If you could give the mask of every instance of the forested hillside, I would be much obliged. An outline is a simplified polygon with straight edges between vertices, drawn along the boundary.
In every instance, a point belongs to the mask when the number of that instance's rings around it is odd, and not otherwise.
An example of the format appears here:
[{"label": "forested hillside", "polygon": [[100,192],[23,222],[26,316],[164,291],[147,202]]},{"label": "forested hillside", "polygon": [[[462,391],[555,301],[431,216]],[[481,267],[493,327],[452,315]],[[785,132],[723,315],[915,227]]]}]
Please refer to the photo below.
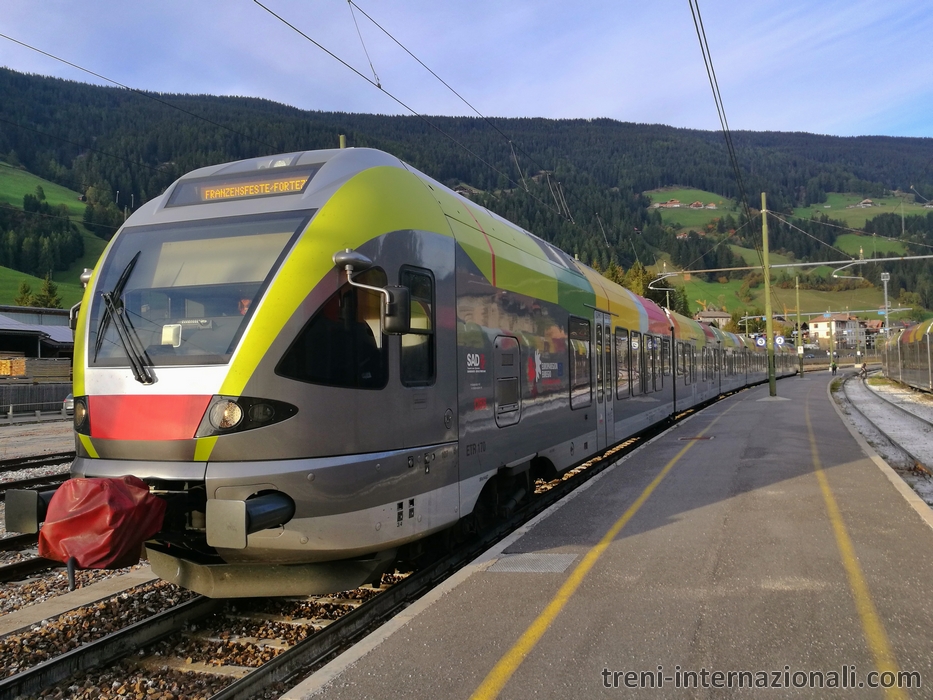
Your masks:
[{"label": "forested hillside", "polygon": [[[88,196],[84,224],[106,239],[122,221],[124,210],[156,196],[181,174],[204,165],[271,153],[336,147],[339,134],[346,134],[349,146],[383,148],[449,186],[470,188],[470,197],[603,270],[614,264],[628,270],[637,260],[653,262],[659,252],[668,253],[674,263],[699,268],[741,264],[726,245],[714,246],[696,236],[678,239],[641,192],[674,184],[706,190],[730,199],[740,195],[721,133],[605,120],[494,119],[495,128],[478,117],[397,117],[305,111],[259,99],[200,95],[139,94],[125,89],[99,87],[0,69],[0,158]],[[733,138],[750,206],[755,207],[762,191],[768,193],[770,210],[783,211],[824,201],[828,192],[855,192],[869,198],[890,190],[915,191],[933,200],[933,139],[873,137],[844,138],[798,133],[735,132]],[[810,235],[780,225],[772,227],[772,248],[792,253],[797,259],[832,259],[833,229],[814,223],[795,223]],[[758,219],[747,225],[742,215],[720,234],[738,231],[731,243],[753,244],[761,238]],[[933,245],[933,215],[910,230]],[[920,263],[911,283],[922,283],[929,266]],[[929,305],[933,307],[933,284],[931,280]]]}]

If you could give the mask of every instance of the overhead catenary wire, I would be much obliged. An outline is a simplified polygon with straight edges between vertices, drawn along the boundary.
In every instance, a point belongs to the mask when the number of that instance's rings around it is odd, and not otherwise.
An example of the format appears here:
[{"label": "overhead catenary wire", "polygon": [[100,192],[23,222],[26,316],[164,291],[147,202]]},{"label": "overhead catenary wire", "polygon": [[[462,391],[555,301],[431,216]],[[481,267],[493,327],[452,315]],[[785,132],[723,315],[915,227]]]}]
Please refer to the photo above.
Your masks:
[{"label": "overhead catenary wire", "polygon": [[883,236],[876,233],[870,233],[864,230],[831,223],[827,221],[822,221],[797,215],[781,215],[771,212],[773,216],[783,223],[790,224],[780,217],[795,218],[804,221],[808,221],[823,226],[857,234],[871,237],[892,242],[898,242],[919,247],[933,248],[933,245],[927,244],[920,242],[887,236]]},{"label": "overhead catenary wire", "polygon": [[[726,115],[725,109],[718,83],[699,7],[699,0],[688,0],[705,67],[710,84],[729,157],[731,163],[743,208],[748,221],[752,219],[746,191],[742,177],[734,144]],[[756,241],[755,249],[763,268],[764,264],[762,252]],[[775,299],[780,302],[775,293]]]},{"label": "overhead catenary wire", "polygon": [[[443,79],[394,36],[361,8],[352,0],[347,1],[397,45],[475,113],[479,117],[491,127],[513,147],[513,157],[514,155],[514,147],[512,139],[506,134],[493,122]],[[526,157],[541,171],[547,170],[542,166],[529,154],[519,146],[519,152]],[[516,156],[516,166],[518,164]]]},{"label": "overhead catenary wire", "polygon": [[[286,19],[258,0],[253,0],[253,2],[275,18],[337,61],[349,70],[382,92],[388,97],[420,120],[495,172],[505,177],[507,181],[517,186],[517,182],[506,173],[489,162],[467,146],[396,96],[325,47]],[[529,195],[543,206],[550,209],[550,205],[529,192]]]},{"label": "overhead catenary wire", "polygon": [[222,129],[278,151],[278,147],[214,121],[206,117],[192,112],[158,97],[151,93],[131,87],[60,57],[4,34],[0,33],[0,37],[84,72],[121,88],[137,94]]},{"label": "overhead catenary wire", "polygon": [[[5,34],[0,33],[0,37],[17,44],[119,87],[217,127],[267,147],[273,151],[279,151],[279,147],[190,111],[158,97],[151,93],[131,87],[97,72]],[[11,120],[0,118],[0,122],[6,123],[11,126],[32,132],[44,137],[63,142],[81,149],[97,153],[103,156],[116,159],[131,165],[148,169],[157,172],[162,172],[161,169],[140,161],[130,159],[99,149],[94,148]],[[369,80],[366,76],[360,75],[388,95],[411,113],[417,116],[463,149],[472,156],[497,173],[504,176],[511,184],[518,185],[509,175],[497,168],[405,104],[383,89],[370,60],[370,65],[373,70],[375,81]],[[530,192],[518,161],[513,142],[509,141],[512,155],[521,176],[523,188],[530,196],[546,208],[552,208]],[[573,223],[573,219],[570,215],[565,201],[557,203],[557,207],[553,210],[557,215],[567,219]],[[355,72],[360,73],[333,54],[299,31],[303,36]],[[355,7],[372,21],[370,17],[351,2],[351,10]],[[505,136],[502,131],[490,123],[497,132]],[[257,2],[262,7],[275,16],[274,12]],[[524,151],[519,147],[520,153]]]},{"label": "overhead catenary wire", "polygon": [[371,60],[354,13],[353,11],[354,5],[351,0],[348,0],[348,6],[364,52],[373,74],[375,83],[381,89],[381,83]]},{"label": "overhead catenary wire", "polygon": [[715,104],[738,188],[747,219],[751,218],[747,197],[730,131],[709,48],[699,9],[698,0],[688,0],[701,49],[705,67],[713,94]]},{"label": "overhead catenary wire", "polygon": [[829,248],[847,257],[854,259],[851,255],[811,234],[780,217],[780,216],[772,212],[768,212],[774,219],[803,234]]}]

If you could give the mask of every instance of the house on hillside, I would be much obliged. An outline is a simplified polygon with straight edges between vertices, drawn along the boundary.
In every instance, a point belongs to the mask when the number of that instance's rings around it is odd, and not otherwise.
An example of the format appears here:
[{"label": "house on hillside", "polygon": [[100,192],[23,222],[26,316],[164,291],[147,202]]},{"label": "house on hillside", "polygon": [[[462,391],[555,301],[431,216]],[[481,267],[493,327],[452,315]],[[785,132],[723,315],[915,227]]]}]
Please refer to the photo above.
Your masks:
[{"label": "house on hillside", "polygon": [[857,206],[861,208],[868,208],[874,206],[873,201],[870,199],[863,199]]},{"label": "house on hillside", "polygon": [[689,205],[690,208],[695,209],[700,209],[704,208],[704,204],[700,201],[695,201]]},{"label": "house on hillside", "polygon": [[720,328],[724,327],[726,323],[728,323],[731,318],[731,314],[727,312],[715,310],[697,312],[694,316],[695,320],[715,325]]}]

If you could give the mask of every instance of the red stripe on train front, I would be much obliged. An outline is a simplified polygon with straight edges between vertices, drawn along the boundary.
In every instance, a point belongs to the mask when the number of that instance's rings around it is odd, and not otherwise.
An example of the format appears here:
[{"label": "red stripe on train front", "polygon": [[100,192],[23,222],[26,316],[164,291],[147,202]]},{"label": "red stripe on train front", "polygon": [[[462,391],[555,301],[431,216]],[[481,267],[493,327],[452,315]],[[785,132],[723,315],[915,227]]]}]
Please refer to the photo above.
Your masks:
[{"label": "red stripe on train front", "polygon": [[193,439],[199,424],[211,399],[210,395],[104,395],[106,396],[88,396],[91,438],[122,440],[174,440]]}]

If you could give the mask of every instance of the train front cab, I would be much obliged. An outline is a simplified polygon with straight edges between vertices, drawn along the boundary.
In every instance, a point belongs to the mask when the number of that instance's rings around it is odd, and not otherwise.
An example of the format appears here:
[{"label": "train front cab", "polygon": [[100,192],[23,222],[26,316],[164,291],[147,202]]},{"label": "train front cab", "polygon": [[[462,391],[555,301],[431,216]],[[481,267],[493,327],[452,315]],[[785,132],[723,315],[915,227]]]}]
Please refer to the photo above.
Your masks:
[{"label": "train front cab", "polygon": [[[386,155],[361,150],[287,155],[276,159],[307,170],[304,189],[273,197],[232,201],[201,200],[172,207],[173,188],[137,212],[117,236],[87,292],[76,354],[76,389],[88,397],[90,421],[78,437],[74,476],[117,478],[131,470],[174,506],[162,532],[149,543],[153,570],[162,577],[212,596],[286,595],[333,591],[362,583],[387,565],[395,548],[448,526],[460,517],[454,264],[454,242],[428,186]],[[251,303],[228,313],[210,311],[231,282],[218,276],[250,267],[250,258],[233,260],[255,233],[254,221],[306,220],[289,231],[290,242],[279,257],[260,251],[271,263],[264,282],[253,284]],[[135,381],[112,322],[100,354],[109,364],[94,366],[95,343],[86,336],[102,327],[87,318],[105,288],[120,298],[153,362],[147,369],[156,381]],[[148,421],[121,420],[118,435],[102,405],[193,404],[197,398],[203,418],[189,411],[173,440],[145,437],[161,414],[148,412]],[[225,356],[206,367],[172,357],[185,352],[188,338],[237,321],[239,330]],[[382,290],[395,285],[410,290],[411,328],[400,334],[381,333]],[[270,179],[262,159],[205,169],[191,176],[201,192],[220,179]],[[252,506],[270,493],[293,502],[292,513],[254,532],[248,524]],[[233,231],[212,253],[186,241],[162,246],[160,236],[177,237],[189,230],[212,231],[221,225]],[[209,269],[213,286],[205,303],[194,303],[197,272],[172,273],[190,262],[191,269]],[[332,257],[348,248],[372,264],[352,272],[355,286]],[[210,410],[215,404],[248,417],[234,428]],[[154,305],[152,299],[185,296],[185,304]],[[135,262],[133,240],[152,241]],[[261,422],[271,412],[281,421]]]}]

